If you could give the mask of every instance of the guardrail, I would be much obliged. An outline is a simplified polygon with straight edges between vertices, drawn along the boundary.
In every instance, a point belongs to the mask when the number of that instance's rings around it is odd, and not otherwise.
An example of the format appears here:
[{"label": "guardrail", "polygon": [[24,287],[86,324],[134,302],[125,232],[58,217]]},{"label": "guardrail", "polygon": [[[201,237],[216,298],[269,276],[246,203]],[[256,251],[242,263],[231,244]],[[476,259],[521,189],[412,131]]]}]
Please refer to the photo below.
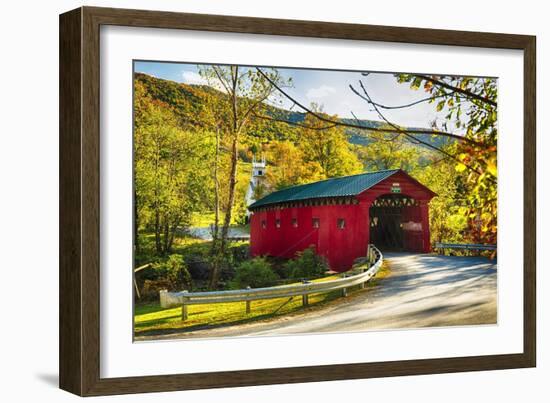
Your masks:
[{"label": "guardrail", "polygon": [[496,250],[498,245],[490,244],[463,244],[443,243],[435,243],[435,249],[450,249],[473,250]]},{"label": "guardrail", "polygon": [[343,278],[321,282],[313,282],[305,281],[301,284],[288,285],[253,289],[249,288],[237,290],[202,292],[169,292],[165,290],[160,290],[160,303],[162,308],[182,307],[182,320],[186,320],[188,316],[188,305],[235,302],[245,302],[246,314],[251,312],[251,301],[289,297],[302,296],[302,306],[309,306],[308,295],[313,294],[326,293],[342,289],[342,295],[347,297],[347,288],[358,285],[362,287],[377,273],[381,266],[383,261],[382,253],[373,245],[369,245],[367,256],[359,260],[349,272],[343,273]]}]

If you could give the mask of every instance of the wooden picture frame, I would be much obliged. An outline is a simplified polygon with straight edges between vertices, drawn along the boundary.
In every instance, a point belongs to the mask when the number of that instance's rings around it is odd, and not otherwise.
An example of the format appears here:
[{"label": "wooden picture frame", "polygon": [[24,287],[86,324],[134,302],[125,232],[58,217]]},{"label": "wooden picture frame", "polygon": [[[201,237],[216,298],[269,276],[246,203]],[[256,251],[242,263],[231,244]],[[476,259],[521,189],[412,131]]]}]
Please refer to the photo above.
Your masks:
[{"label": "wooden picture frame", "polygon": [[[535,94],[536,84],[535,69],[536,49],[534,36],[317,22],[135,10],[83,7],[60,15],[60,318],[60,388],[82,396],[118,394],[320,381],[532,367],[536,364],[536,311],[535,307],[536,241]],[[100,29],[101,25],[111,25],[309,37],[443,45],[524,50],[524,186],[523,353],[511,354],[332,365],[116,378],[100,378],[100,310],[99,306],[100,184],[99,159]]]}]

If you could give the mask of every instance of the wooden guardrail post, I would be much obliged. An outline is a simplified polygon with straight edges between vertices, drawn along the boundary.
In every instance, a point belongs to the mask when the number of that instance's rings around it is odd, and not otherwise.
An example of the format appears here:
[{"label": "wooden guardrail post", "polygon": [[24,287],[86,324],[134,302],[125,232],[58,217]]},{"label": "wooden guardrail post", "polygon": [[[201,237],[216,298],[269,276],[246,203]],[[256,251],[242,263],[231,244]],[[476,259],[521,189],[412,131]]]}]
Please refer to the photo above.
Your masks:
[{"label": "wooden guardrail post", "polygon": [[[182,310],[181,315],[182,321],[184,321],[188,319],[188,304],[186,304],[187,300],[187,297],[183,296],[182,299]],[[188,293],[188,290],[184,290],[183,293]]]},{"label": "wooden guardrail post", "polygon": [[[248,300],[246,302],[246,314],[250,314],[251,312],[251,302],[252,301]],[[249,286],[246,287],[247,291],[248,290],[252,288]]]}]

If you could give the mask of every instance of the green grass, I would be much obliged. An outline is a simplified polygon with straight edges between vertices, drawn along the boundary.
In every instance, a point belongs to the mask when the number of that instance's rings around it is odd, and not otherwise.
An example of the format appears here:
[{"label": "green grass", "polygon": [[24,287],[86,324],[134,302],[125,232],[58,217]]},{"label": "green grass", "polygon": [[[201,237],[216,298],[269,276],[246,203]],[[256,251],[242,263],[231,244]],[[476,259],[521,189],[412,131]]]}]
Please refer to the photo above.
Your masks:
[{"label": "green grass", "polygon": [[[202,213],[193,213],[192,215],[191,222],[191,226],[196,227],[208,227],[212,224],[213,224],[215,220],[215,216],[214,212],[206,212]],[[221,216],[220,220],[224,218],[222,217]]]},{"label": "green grass", "polygon": [[[225,325],[245,323],[269,319],[306,309],[313,309],[338,299],[341,295],[341,291],[335,291],[330,293],[309,295],[309,301],[310,307],[306,308],[302,306],[302,296],[256,301],[251,301],[251,313],[247,315],[245,310],[246,302],[238,302],[188,306],[188,318],[185,322],[181,320],[181,308],[162,309],[158,303],[144,304],[137,304],[135,307],[134,328],[136,336],[155,335],[177,331],[188,331],[209,328],[213,328]],[[376,285],[379,280],[389,274],[389,269],[385,263],[374,279],[369,282],[366,289],[362,290],[357,286],[350,290],[350,295],[367,290]],[[338,278],[337,275],[315,280],[315,282],[327,281]]]}]

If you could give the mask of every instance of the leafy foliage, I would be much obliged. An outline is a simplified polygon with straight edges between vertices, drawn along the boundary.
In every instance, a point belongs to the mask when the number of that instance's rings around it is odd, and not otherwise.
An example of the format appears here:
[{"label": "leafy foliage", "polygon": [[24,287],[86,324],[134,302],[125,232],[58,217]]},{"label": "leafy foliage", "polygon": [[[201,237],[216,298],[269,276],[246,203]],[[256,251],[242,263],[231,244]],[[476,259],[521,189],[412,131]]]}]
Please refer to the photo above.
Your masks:
[{"label": "leafy foliage", "polygon": [[244,288],[248,287],[255,288],[264,287],[273,285],[278,278],[277,274],[275,273],[266,259],[262,257],[258,257],[242,262],[236,269],[235,276],[231,284],[231,288]]},{"label": "leafy foliage", "polygon": [[423,154],[427,154],[427,151],[414,146],[404,140],[401,136],[391,133],[371,133],[372,142],[365,146],[356,146],[356,152],[363,163],[366,171],[373,171],[391,169],[402,169],[407,172],[411,172],[418,167],[423,160]]},{"label": "leafy foliage", "polygon": [[207,170],[199,169],[206,162],[212,159],[211,147],[212,139],[208,132],[196,133],[181,128],[174,113],[167,105],[151,99],[145,92],[143,87],[136,83],[134,145],[135,165],[134,163],[136,212],[135,216],[137,233],[136,240],[136,248],[139,249],[139,233],[141,229],[152,228],[155,234],[156,250],[159,255],[165,255],[171,251],[175,233],[179,226],[188,226],[192,212],[204,209],[208,204],[208,193],[204,191],[213,185]]},{"label": "leafy foliage", "polygon": [[296,258],[290,260],[285,264],[284,269],[286,271],[289,278],[300,279],[310,279],[323,276],[329,268],[327,261],[324,257],[316,254],[314,248],[311,247],[297,253]]},{"label": "leafy foliage", "polygon": [[169,282],[171,291],[180,291],[186,289],[190,289],[192,284],[191,277],[185,263],[182,255],[176,254],[168,255],[168,258],[155,263],[153,267],[159,277],[165,279]]},{"label": "leafy foliage", "polygon": [[[310,162],[318,164],[321,169],[320,174],[325,178],[349,175],[362,172],[362,165],[354,152],[342,127],[336,126],[325,129],[326,125],[318,119],[309,113],[304,120],[304,127],[301,131],[300,142],[306,162]],[[312,110],[322,114],[321,108],[314,104]],[[330,119],[337,120],[338,116],[331,116]]]},{"label": "leafy foliage", "polygon": [[447,131],[450,125],[462,130],[467,141],[456,143],[454,153],[459,161],[455,167],[457,172],[467,174],[465,194],[467,198],[469,207],[467,213],[471,236],[476,242],[496,243],[497,229],[497,142],[498,138],[497,121],[497,80],[493,78],[447,76],[420,76],[409,74],[401,74],[397,76],[398,82],[407,83],[415,90],[422,88],[431,95],[431,103],[435,104],[436,111],[447,111],[444,122],[434,124]]}]

